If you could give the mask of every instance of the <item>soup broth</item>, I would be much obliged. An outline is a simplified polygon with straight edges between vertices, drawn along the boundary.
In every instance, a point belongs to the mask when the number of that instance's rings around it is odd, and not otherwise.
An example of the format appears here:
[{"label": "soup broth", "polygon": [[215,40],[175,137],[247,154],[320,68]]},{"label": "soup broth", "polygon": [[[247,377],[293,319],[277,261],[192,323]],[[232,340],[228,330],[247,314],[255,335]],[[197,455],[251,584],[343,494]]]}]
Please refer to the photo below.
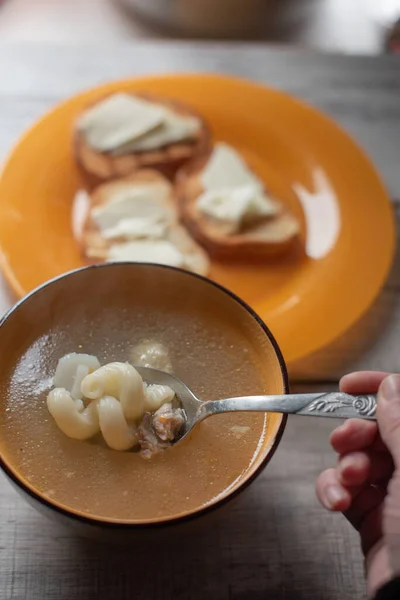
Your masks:
[{"label": "soup broth", "polygon": [[70,439],[59,430],[47,410],[46,399],[59,356],[68,352],[83,352],[97,355],[101,363],[130,360],[133,346],[143,339],[158,340],[168,348],[173,371],[201,398],[207,400],[239,395],[277,392],[277,382],[269,380],[259,352],[265,335],[255,322],[252,326],[260,332],[258,342],[250,342],[245,329],[218,310],[218,302],[213,312],[199,312],[194,303],[189,301],[186,306],[165,306],[165,301],[147,299],[133,311],[124,308],[124,302],[118,307],[99,309],[88,319],[82,311],[70,311],[56,317],[57,325],[47,332],[33,331],[31,337],[12,362],[14,366],[3,379],[1,386],[0,427],[1,451],[3,458],[23,480],[44,496],[62,506],[95,518],[136,522],[169,519],[207,505],[227,492],[247,473],[256,458],[265,435],[267,419],[263,413],[242,413],[217,415],[199,424],[186,439],[147,461],[134,452],[120,452],[112,450],[96,438],[84,442]]}]

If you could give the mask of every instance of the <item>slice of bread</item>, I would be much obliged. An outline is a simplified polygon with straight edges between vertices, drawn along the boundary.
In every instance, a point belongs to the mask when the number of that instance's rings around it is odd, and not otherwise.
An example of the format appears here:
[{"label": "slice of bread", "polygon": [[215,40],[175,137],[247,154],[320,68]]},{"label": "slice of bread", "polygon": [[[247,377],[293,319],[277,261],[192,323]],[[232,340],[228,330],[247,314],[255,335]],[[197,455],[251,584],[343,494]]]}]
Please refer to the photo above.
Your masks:
[{"label": "slice of bread", "polygon": [[230,261],[264,260],[285,253],[299,237],[300,226],[296,217],[285,207],[279,203],[279,211],[276,215],[264,218],[257,223],[234,234],[228,234],[221,223],[201,213],[197,207],[197,200],[204,191],[200,176],[209,159],[209,155],[193,162],[178,172],[176,182],[176,193],[178,200],[181,219],[190,233],[207,251],[209,255],[217,259]]},{"label": "slice of bread", "polygon": [[131,95],[148,101],[163,105],[179,115],[195,117],[200,121],[201,127],[195,139],[170,144],[155,150],[118,155],[108,152],[99,152],[90,146],[76,126],[74,130],[74,151],[77,162],[86,176],[87,183],[92,187],[106,181],[130,175],[139,170],[145,168],[157,170],[168,178],[173,179],[178,169],[182,167],[186,162],[208,153],[211,146],[211,137],[209,129],[203,118],[193,109],[177,101],[163,98],[152,94],[140,93]]},{"label": "slice of bread", "polygon": [[[150,170],[141,170],[128,177],[103,184],[96,188],[90,196],[90,202],[79,242],[86,261],[92,264],[107,260],[111,242],[104,238],[91,214],[92,207],[106,205],[114,195],[129,186],[139,186],[145,184],[157,184],[165,186],[166,190],[165,197],[156,201],[163,210],[167,221],[167,230],[164,239],[174,245],[184,256],[187,270],[203,275],[207,275],[209,270],[209,259],[206,253],[191,237],[184,227],[180,224],[173,192],[173,187],[169,181],[158,172]],[[113,244],[122,243],[127,240],[122,239],[113,239]]]}]

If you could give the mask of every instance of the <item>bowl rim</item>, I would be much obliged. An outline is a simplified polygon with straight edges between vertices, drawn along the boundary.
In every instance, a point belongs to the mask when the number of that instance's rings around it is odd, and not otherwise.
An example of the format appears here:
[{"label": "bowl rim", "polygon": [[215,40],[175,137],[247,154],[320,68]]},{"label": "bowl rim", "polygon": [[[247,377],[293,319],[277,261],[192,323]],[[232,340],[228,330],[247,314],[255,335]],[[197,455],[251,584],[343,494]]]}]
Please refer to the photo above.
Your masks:
[{"label": "bowl rim", "polygon": [[[21,479],[17,475],[0,453],[0,467],[13,483],[18,488],[45,508],[82,524],[114,530],[160,529],[173,526],[197,519],[219,508],[234,499],[251,484],[271,460],[282,438],[287,422],[287,414],[282,414],[278,430],[269,448],[265,457],[250,476],[235,489],[215,501],[189,513],[184,513],[165,520],[134,522],[119,520],[105,519],[80,513],[57,504],[44,496],[38,491],[30,487]],[[19,311],[22,305],[35,295],[62,280],[86,271],[112,268],[116,266],[121,267],[134,268],[138,266],[149,268],[160,268],[179,272],[185,276],[192,277],[218,289],[228,296],[245,309],[261,328],[271,344],[279,364],[285,394],[289,393],[289,378],[286,364],[278,343],[269,328],[254,310],[241,298],[224,286],[204,276],[180,268],[167,265],[140,262],[136,263],[123,261],[89,265],[66,272],[47,281],[38,286],[15,303],[0,319],[0,330],[12,315]]]}]

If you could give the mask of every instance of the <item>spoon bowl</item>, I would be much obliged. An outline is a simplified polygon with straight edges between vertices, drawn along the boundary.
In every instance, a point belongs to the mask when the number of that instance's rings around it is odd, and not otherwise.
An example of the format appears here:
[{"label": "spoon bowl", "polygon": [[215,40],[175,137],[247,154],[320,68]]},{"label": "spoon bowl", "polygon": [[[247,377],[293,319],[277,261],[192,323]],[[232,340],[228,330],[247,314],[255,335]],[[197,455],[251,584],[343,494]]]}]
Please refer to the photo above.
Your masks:
[{"label": "spoon bowl", "polygon": [[185,414],[185,421],[182,428],[173,443],[175,444],[187,436],[191,430],[199,420],[199,416],[202,406],[209,403],[200,400],[195,395],[179,378],[166,372],[149,367],[135,366],[135,368],[141,376],[144,381],[149,385],[156,384],[168,386],[174,391],[179,402]]}]

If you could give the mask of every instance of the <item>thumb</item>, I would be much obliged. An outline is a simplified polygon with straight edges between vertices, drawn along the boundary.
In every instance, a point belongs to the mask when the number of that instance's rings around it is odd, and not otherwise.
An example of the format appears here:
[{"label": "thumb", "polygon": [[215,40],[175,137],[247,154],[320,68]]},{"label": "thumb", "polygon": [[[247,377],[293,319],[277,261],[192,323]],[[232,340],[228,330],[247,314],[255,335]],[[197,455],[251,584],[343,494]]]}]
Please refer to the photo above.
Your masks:
[{"label": "thumb", "polygon": [[378,424],[381,436],[385,444],[392,456],[396,467],[400,469],[400,375],[397,374],[386,377],[381,384],[378,394],[377,413]]}]

